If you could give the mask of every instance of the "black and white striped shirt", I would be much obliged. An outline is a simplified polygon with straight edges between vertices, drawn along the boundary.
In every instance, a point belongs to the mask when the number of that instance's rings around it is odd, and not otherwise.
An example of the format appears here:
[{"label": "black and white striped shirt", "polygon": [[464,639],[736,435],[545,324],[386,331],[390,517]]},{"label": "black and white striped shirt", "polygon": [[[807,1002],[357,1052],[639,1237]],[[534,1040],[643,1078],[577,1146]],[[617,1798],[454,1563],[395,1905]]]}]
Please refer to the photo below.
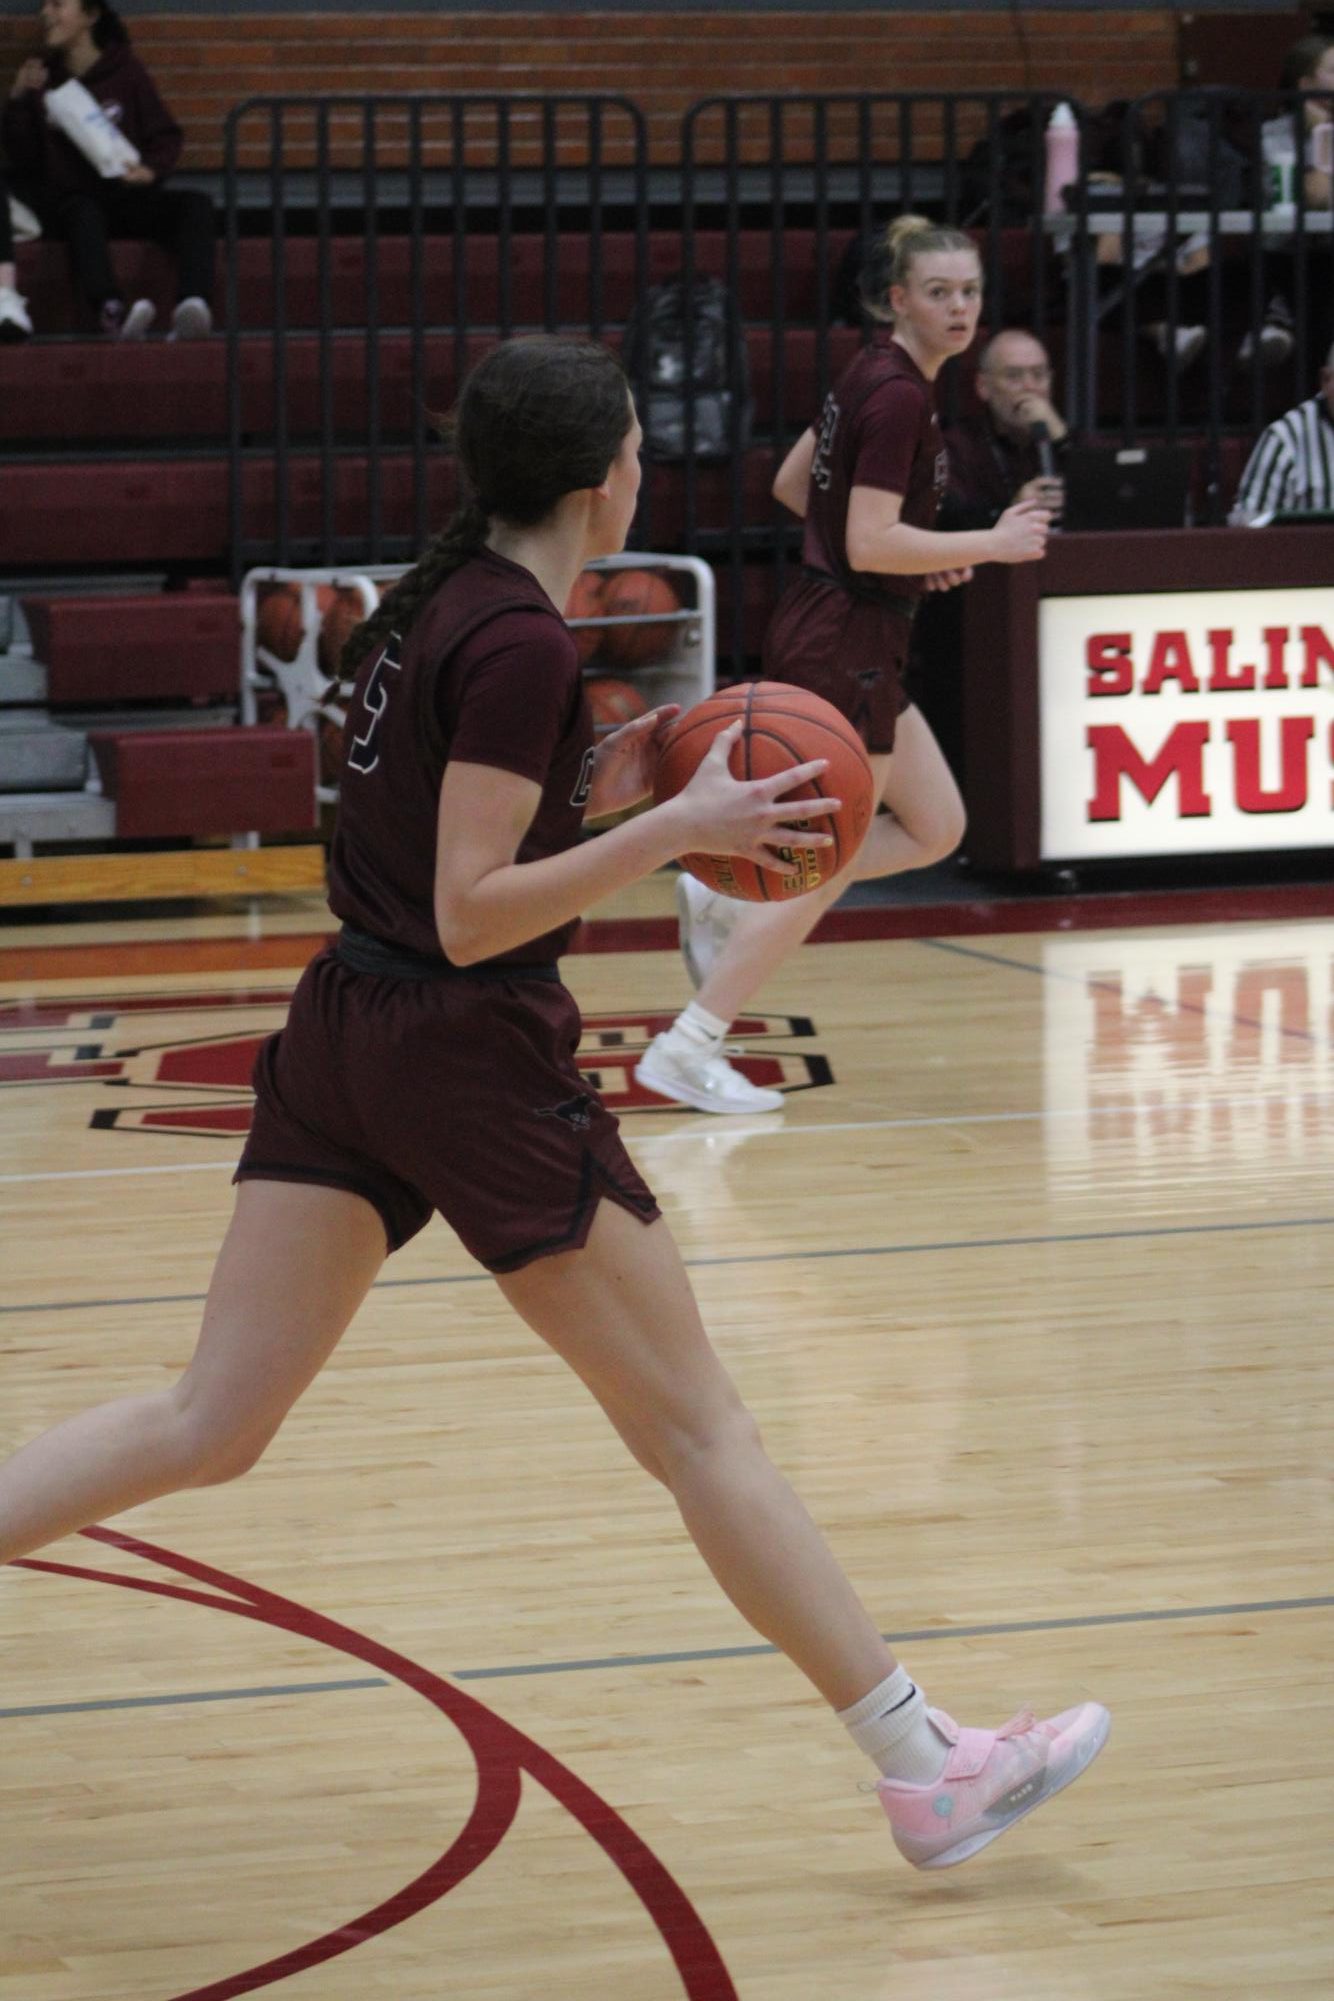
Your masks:
[{"label": "black and white striped shirt", "polygon": [[1232,517],[1236,521],[1248,521],[1274,513],[1334,509],[1334,416],[1324,396],[1318,395],[1290,410],[1267,427],[1258,440],[1242,476]]}]

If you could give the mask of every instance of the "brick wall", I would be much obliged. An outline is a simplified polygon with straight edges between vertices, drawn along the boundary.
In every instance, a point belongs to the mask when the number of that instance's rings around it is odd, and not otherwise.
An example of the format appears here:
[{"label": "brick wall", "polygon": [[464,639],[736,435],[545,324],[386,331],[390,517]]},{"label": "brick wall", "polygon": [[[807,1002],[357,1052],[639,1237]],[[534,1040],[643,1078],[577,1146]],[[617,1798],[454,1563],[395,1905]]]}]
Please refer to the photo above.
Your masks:
[{"label": "brick wall", "polygon": [[[994,12],[766,12],[761,4],[741,11],[660,14],[488,13],[395,16],[392,12],[336,15],[153,16],[134,23],[136,47],[189,135],[185,165],[216,167],[226,110],[243,97],[277,91],[580,91],[627,94],[644,108],[654,160],[674,159],[681,113],[697,97],[723,92],[786,91],[1056,89],[1095,104],[1177,82],[1177,29],[1171,11],[1024,12],[1022,41],[1009,14]],[[31,20],[0,18],[0,78],[7,80],[37,40]]]}]

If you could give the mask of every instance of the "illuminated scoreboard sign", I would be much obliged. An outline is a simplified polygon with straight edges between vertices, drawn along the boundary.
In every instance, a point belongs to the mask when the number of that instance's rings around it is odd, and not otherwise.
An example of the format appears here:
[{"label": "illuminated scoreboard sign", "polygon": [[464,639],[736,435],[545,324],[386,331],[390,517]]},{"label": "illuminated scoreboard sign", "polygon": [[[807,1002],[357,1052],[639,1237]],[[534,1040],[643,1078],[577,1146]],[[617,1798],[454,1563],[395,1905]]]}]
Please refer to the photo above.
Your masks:
[{"label": "illuminated scoreboard sign", "polygon": [[1334,588],[1300,588],[1049,598],[1039,605],[1042,860],[1059,860],[1334,846]]}]

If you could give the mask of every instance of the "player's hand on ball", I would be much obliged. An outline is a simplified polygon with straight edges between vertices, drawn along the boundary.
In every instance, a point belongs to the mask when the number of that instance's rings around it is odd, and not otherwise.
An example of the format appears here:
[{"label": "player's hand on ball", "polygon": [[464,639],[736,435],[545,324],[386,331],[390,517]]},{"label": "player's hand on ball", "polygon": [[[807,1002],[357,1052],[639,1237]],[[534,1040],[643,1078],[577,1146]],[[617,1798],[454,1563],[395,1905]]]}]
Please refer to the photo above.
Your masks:
[{"label": "player's hand on ball", "polygon": [[595,751],[588,802],[585,808],[585,818],[592,819],[627,809],[650,793],[656,768],[667,735],[680,710],[680,704],[667,703],[636,718],[601,738]]},{"label": "player's hand on ball", "polygon": [[796,765],[768,777],[746,781],[735,779],[729,768],[728,758],[745,725],[740,717],[717,735],[690,781],[669,805],[680,811],[683,821],[682,849],[736,855],[782,874],[793,866],[776,851],[831,847],[832,835],[791,823],[840,809],[841,800],[824,797],[785,801],[782,796],[807,781],[817,781],[829,764],[822,758]]}]

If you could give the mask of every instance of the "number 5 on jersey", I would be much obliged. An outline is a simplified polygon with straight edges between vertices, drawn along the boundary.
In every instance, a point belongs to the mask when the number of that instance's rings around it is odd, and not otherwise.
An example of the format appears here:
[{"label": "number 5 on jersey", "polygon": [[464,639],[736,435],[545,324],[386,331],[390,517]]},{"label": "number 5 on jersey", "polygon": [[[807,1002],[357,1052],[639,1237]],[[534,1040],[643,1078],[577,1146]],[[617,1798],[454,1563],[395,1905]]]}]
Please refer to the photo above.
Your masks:
[{"label": "number 5 on jersey", "polygon": [[378,762],[377,735],[387,707],[389,688],[386,675],[400,670],[399,648],[401,644],[400,636],[394,633],[375,661],[361,694],[360,705],[364,713],[364,725],[353,738],[347,750],[346,769],[366,774],[374,770]]}]

